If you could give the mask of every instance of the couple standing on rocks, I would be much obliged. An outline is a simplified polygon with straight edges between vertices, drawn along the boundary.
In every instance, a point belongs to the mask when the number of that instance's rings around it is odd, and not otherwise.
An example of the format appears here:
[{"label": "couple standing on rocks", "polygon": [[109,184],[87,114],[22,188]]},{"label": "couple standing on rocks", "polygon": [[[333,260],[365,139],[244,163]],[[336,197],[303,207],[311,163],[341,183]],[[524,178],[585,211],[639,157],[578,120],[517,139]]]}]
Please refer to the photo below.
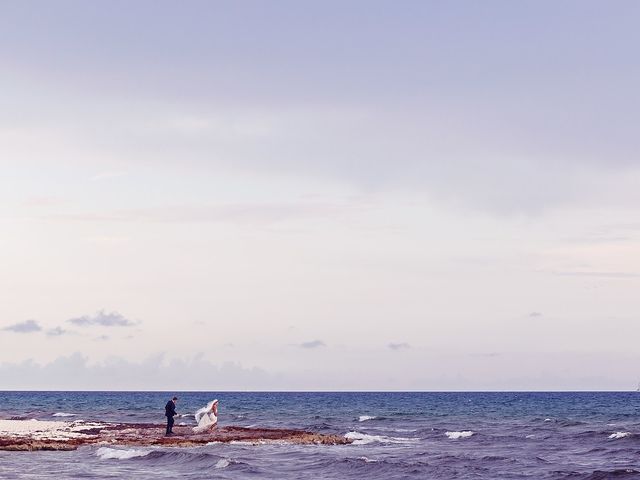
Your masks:
[{"label": "couple standing on rocks", "polygon": [[[213,428],[217,424],[218,404],[218,400],[215,399],[199,410],[195,414],[195,418],[198,425],[193,428],[194,433],[202,433]],[[176,403],[178,399],[175,395],[165,406],[165,415],[167,418],[166,437],[175,434],[172,430],[174,423],[174,416],[177,415],[176,410]]]}]

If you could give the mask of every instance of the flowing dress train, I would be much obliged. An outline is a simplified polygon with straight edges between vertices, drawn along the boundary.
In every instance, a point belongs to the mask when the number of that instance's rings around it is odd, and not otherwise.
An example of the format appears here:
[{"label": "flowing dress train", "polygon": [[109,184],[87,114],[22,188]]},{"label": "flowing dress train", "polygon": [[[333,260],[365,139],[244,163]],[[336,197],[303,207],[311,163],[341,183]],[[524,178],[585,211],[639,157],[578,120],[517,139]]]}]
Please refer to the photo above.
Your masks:
[{"label": "flowing dress train", "polygon": [[218,402],[218,400],[213,400],[204,407],[198,410],[195,414],[195,419],[198,425],[193,428],[194,433],[201,433],[206,431],[212,427],[217,424],[217,417],[214,412],[212,408],[214,404]]}]

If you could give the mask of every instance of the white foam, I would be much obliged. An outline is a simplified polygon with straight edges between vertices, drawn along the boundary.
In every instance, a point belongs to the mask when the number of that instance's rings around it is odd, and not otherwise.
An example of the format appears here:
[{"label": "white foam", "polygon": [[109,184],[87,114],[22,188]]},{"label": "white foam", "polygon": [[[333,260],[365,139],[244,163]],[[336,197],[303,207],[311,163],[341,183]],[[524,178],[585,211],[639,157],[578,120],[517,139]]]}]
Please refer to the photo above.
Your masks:
[{"label": "white foam", "polygon": [[76,414],[63,412],[57,412],[51,415],[54,417],[69,417],[76,416]]},{"label": "white foam", "polygon": [[468,438],[470,437],[476,432],[470,431],[448,431],[444,434],[450,439]]},{"label": "white foam", "polygon": [[624,438],[631,435],[631,432],[616,432],[608,436],[609,439],[617,439]]},{"label": "white foam", "polygon": [[378,460],[367,458],[369,457],[363,456],[362,457],[358,457],[358,459],[363,461],[366,463],[374,463],[378,462]]},{"label": "white foam", "polygon": [[229,459],[223,458],[224,459],[220,459],[215,465],[215,468],[218,469],[222,469],[228,467],[230,464],[231,463]]},{"label": "white foam", "polygon": [[550,422],[553,420],[550,418],[546,418],[545,417],[544,422]]},{"label": "white foam", "polygon": [[106,447],[101,447],[96,451],[96,455],[102,459],[116,459],[121,460],[134,458],[139,457],[143,457],[149,454],[151,452],[147,450],[125,449],[117,449]]},{"label": "white foam", "polygon": [[352,440],[354,445],[363,445],[376,442],[383,443],[393,443],[398,444],[409,443],[413,443],[419,440],[416,438],[390,437],[378,435],[371,435],[353,431],[349,432],[345,435],[345,438]]},{"label": "white foam", "polygon": [[378,417],[374,416],[363,415],[359,417],[359,422],[364,422],[370,420],[376,419]]},{"label": "white foam", "polygon": [[34,419],[29,420],[0,420],[0,435],[4,435],[14,437],[30,437],[35,439],[64,440],[85,436],[84,431],[104,427],[104,424],[84,422],[80,421],[71,422],[61,421],[41,421]]},{"label": "white foam", "polygon": [[405,429],[401,428],[385,427],[380,427],[382,426],[371,427],[363,426],[359,428],[362,428],[363,430],[374,429],[377,431],[387,431],[399,433],[412,433],[417,431],[417,429]]}]

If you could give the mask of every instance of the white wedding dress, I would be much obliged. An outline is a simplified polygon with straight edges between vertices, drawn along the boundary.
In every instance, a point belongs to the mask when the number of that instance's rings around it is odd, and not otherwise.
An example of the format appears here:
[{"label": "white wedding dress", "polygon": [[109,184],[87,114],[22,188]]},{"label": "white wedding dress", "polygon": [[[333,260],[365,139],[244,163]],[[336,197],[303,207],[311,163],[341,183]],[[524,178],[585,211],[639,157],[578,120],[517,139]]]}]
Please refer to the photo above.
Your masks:
[{"label": "white wedding dress", "polygon": [[195,419],[198,425],[192,428],[195,433],[201,433],[206,431],[212,427],[217,423],[217,417],[214,413],[212,409],[213,404],[218,402],[217,399],[208,403],[207,406],[200,409],[195,413]]}]

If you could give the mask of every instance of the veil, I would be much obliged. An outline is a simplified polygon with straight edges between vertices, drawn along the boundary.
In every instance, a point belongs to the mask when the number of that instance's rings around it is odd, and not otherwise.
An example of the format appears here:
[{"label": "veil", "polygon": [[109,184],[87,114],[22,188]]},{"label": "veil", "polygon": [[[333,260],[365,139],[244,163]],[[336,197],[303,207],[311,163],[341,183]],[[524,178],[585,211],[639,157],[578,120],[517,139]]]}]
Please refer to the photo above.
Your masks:
[{"label": "veil", "polygon": [[212,406],[219,401],[216,399],[207,404],[206,406],[198,410],[195,414],[195,419],[198,425],[192,429],[196,433],[200,433],[205,431],[217,423],[217,417],[212,410]]}]

